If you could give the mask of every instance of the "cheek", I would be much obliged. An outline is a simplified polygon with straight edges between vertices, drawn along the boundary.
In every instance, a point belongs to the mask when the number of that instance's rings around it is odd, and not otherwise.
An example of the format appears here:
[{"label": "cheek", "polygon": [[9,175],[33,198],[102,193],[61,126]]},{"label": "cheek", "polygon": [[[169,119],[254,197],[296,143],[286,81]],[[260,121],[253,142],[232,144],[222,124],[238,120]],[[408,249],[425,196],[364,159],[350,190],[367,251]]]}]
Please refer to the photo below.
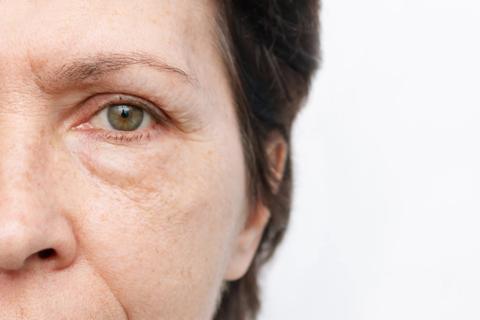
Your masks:
[{"label": "cheek", "polygon": [[117,294],[122,303],[133,313],[141,317],[158,316],[176,318],[187,311],[197,315],[212,309],[238,225],[240,218],[245,210],[245,183],[241,148],[235,135],[229,136],[224,134],[223,139],[195,140],[166,139],[162,141],[152,141],[149,145],[136,148],[87,141],[78,136],[72,138],[69,143],[72,156],[71,164],[76,175],[69,180],[75,182],[70,194],[81,194],[82,198],[72,197],[70,203],[79,221],[80,241],[87,258]]}]

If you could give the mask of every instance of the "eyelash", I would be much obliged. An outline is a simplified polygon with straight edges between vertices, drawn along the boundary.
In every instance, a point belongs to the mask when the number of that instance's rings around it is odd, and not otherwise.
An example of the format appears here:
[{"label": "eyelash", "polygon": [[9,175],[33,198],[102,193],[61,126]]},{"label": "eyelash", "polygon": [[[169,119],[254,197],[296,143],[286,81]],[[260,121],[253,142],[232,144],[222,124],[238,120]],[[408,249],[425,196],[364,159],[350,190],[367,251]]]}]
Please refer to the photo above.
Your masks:
[{"label": "eyelash", "polygon": [[[159,133],[159,129],[166,128],[169,124],[169,116],[150,102],[145,102],[135,97],[118,95],[113,99],[109,99],[110,101],[95,106],[95,111],[88,116],[88,120],[84,121],[74,128],[82,130],[92,138],[96,140],[105,141],[117,144],[121,144],[142,143],[150,141]],[[152,119],[153,124],[147,128],[130,131],[118,131],[92,127],[90,123],[91,119],[104,110],[115,105],[128,105],[142,110],[149,115]]]}]

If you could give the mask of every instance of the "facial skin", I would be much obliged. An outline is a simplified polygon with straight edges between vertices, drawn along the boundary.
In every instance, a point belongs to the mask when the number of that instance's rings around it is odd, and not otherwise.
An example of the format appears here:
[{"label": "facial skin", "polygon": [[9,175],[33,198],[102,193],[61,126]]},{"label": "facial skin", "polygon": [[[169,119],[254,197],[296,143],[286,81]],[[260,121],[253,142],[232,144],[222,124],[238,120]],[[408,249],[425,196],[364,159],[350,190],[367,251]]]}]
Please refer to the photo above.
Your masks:
[{"label": "facial skin", "polygon": [[[246,170],[232,96],[216,45],[213,3],[198,0],[78,1],[7,1],[0,2],[0,238],[0,319],[212,319],[222,282],[239,278],[247,271],[270,213],[261,203],[249,204],[247,197]],[[112,104],[145,108],[143,125],[133,131],[119,131],[109,126],[104,110]]]}]

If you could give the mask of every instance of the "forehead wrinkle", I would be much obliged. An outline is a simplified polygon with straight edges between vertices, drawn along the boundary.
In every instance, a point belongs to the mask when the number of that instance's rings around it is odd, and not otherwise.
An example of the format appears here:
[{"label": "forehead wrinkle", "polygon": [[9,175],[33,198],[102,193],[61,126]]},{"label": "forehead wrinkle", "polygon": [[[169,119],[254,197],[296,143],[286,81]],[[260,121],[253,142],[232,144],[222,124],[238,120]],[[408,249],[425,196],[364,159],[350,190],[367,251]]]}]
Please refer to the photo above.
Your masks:
[{"label": "forehead wrinkle", "polygon": [[166,72],[174,74],[187,83],[196,87],[198,84],[198,80],[180,68],[167,64],[160,58],[150,54],[137,52],[115,53],[116,52],[108,53],[103,52],[88,56],[82,57],[71,60],[54,69],[47,69],[45,61],[37,61],[29,58],[30,67],[35,82],[44,92],[51,93],[58,91],[66,87],[77,85],[93,80],[94,81],[107,74],[137,65],[141,65],[156,69],[161,72]]}]

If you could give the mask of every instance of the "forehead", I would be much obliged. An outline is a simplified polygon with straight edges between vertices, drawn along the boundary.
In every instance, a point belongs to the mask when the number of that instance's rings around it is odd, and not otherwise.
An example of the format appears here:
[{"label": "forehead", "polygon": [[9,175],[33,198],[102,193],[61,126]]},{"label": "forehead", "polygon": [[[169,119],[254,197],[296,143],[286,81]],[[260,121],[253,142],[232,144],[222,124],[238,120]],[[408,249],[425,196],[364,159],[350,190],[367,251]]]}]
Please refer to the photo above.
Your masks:
[{"label": "forehead", "polygon": [[167,63],[187,71],[193,71],[198,63],[199,57],[206,57],[205,52],[211,50],[214,8],[208,0],[143,0],[115,1],[103,0],[75,1],[71,0],[25,1],[12,0],[0,2],[0,57],[3,61],[0,71],[13,65],[18,69],[18,63],[23,61],[36,70],[76,56],[90,56],[97,52],[148,52],[158,56]]}]

